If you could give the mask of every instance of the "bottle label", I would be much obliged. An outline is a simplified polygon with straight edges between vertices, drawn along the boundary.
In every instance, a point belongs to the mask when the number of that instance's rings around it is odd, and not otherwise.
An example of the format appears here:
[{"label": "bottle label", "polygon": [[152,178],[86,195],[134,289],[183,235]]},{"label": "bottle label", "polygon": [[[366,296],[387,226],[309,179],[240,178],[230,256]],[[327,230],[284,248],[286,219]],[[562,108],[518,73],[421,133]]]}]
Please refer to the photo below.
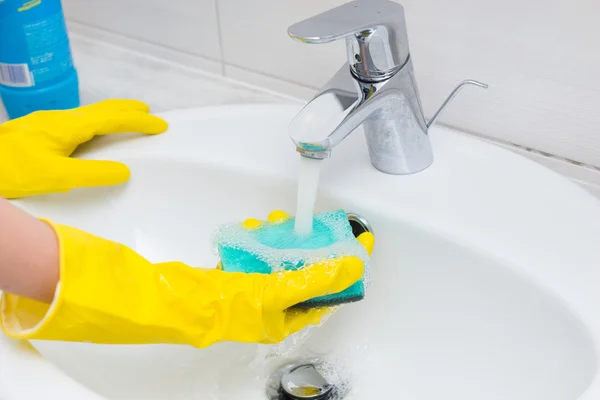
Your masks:
[{"label": "bottle label", "polygon": [[32,81],[36,83],[54,79],[62,75],[73,67],[72,57],[71,56],[65,22],[62,13],[57,13],[48,17],[41,21],[23,26],[25,36],[30,56],[29,68],[33,78]]},{"label": "bottle label", "polygon": [[14,64],[0,63],[0,85],[15,87],[30,87],[35,85],[33,77],[29,70],[28,64]]}]

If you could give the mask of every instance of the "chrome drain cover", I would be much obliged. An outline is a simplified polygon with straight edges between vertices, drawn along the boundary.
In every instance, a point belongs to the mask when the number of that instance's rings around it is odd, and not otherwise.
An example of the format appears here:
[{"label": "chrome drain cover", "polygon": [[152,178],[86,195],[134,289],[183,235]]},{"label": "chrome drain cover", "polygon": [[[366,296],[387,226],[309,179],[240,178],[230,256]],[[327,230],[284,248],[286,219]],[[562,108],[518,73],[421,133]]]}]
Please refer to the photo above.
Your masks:
[{"label": "chrome drain cover", "polygon": [[301,361],[287,364],[275,371],[270,377],[267,384],[266,392],[268,400],[329,400],[338,399],[336,387],[328,382],[314,365],[318,364],[305,360]]},{"label": "chrome drain cover", "polygon": [[328,383],[312,364],[306,364],[297,366],[284,373],[281,379],[281,387],[285,393],[293,400],[314,399],[326,399],[328,395],[332,392],[333,386]]}]

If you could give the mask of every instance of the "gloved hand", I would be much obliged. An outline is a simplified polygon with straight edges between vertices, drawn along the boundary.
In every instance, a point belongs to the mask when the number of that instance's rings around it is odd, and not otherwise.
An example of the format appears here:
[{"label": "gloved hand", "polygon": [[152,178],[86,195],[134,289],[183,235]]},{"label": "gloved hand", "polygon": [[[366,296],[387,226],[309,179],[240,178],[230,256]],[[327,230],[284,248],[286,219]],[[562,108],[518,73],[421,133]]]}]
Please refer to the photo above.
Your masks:
[{"label": "gloved hand", "polygon": [[106,100],[98,103],[69,110],[49,111],[40,111],[0,124],[0,196],[7,198],[16,198],[39,194],[58,192],[65,192],[78,187],[101,186],[123,183],[129,179],[130,173],[126,166],[118,162],[74,159],[69,157],[79,145],[98,135],[126,132],[139,132],[149,134],[163,133],[167,128],[167,123],[160,118],[149,114],[149,107],[144,103],[133,100]]},{"label": "gloved hand", "polygon": [[[116,344],[171,343],[205,347],[220,341],[275,343],[311,324],[318,324],[329,309],[298,310],[290,307],[314,297],[342,291],[360,279],[363,274],[363,263],[358,257],[345,257],[310,266],[298,271],[290,271],[268,275],[224,272],[217,269],[196,269],[179,262],[151,263],[126,246],[85,233],[80,230],[46,221],[53,227],[58,238],[60,250],[60,279],[52,305],[6,293],[2,295],[1,321],[4,332],[13,338],[40,339]],[[372,238],[366,241],[372,248]]]}]

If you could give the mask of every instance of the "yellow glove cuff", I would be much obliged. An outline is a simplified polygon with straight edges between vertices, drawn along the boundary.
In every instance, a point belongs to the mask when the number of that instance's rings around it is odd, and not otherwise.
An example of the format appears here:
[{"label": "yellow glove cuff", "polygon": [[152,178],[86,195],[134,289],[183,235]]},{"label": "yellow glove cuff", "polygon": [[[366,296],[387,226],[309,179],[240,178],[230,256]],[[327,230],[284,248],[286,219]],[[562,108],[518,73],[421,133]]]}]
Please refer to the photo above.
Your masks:
[{"label": "yellow glove cuff", "polygon": [[[45,331],[53,318],[57,314],[61,301],[61,281],[57,285],[52,303],[48,304],[24,297],[4,292],[2,294],[0,298],[0,323],[4,332],[9,336],[18,339],[37,339],[40,333]],[[59,263],[60,277],[64,276],[63,272],[64,268],[63,239],[58,233],[57,228],[54,223],[48,220],[41,218],[41,220],[50,225],[56,234],[59,246]]]}]

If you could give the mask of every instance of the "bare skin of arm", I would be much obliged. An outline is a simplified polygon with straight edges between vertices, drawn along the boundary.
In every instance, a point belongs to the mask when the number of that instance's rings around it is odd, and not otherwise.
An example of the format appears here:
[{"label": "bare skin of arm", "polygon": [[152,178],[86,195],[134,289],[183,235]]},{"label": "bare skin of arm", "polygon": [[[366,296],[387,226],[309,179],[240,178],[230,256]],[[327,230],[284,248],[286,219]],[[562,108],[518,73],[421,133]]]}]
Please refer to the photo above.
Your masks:
[{"label": "bare skin of arm", "polygon": [[50,226],[25,212],[0,197],[0,290],[47,303],[52,301],[59,278],[59,252],[57,239],[54,232]]}]

